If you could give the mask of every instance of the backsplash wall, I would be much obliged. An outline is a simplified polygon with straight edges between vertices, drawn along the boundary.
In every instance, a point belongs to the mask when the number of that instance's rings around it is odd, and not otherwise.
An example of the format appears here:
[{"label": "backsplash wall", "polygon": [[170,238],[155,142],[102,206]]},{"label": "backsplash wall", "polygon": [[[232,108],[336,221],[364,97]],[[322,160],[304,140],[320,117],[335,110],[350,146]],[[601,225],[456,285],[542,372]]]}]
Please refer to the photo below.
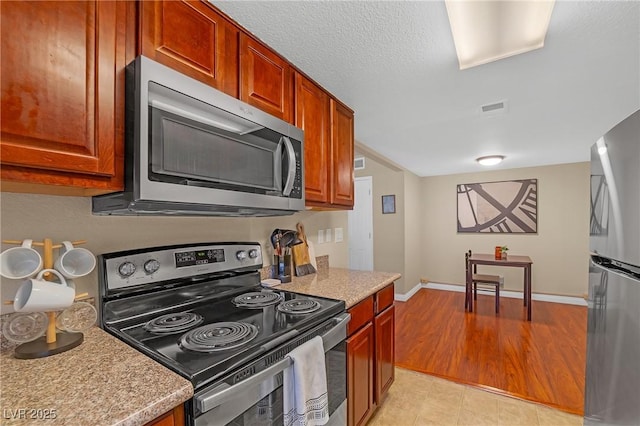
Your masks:
[{"label": "backsplash wall", "polygon": [[[309,239],[315,243],[316,256],[329,255],[330,267],[348,267],[347,211],[327,212],[304,211],[294,215],[268,218],[131,217],[115,216],[95,216],[91,214],[91,198],[5,193],[0,195],[0,232],[2,239],[20,239],[30,238],[36,241],[49,237],[56,243],[65,240],[87,240],[83,246],[95,254],[146,247],[196,242],[237,241],[256,241],[262,244],[266,264],[270,263],[272,251],[269,239],[272,230],[276,228],[295,229],[296,222],[303,221]],[[92,273],[75,281],[78,293],[87,292],[94,297],[98,291],[97,268]],[[343,228],[344,242],[317,244],[317,230]],[[2,279],[0,289],[0,300],[11,300],[22,281]],[[12,312],[12,306],[1,305],[0,314]],[[3,243],[2,250],[12,247]]]}]

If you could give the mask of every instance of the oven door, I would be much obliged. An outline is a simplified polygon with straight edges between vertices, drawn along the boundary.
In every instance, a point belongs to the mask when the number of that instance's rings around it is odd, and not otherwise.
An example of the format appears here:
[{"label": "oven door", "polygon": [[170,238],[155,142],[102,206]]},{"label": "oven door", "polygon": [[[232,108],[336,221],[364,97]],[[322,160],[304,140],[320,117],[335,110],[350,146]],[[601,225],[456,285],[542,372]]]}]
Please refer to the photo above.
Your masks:
[{"label": "oven door", "polygon": [[[196,393],[194,397],[195,425],[223,425],[230,424],[235,426],[256,425],[283,425],[283,371],[291,365],[291,361],[283,351],[283,347],[290,350],[317,335],[322,336],[325,355],[330,418],[328,425],[346,425],[346,328],[350,318],[349,314],[345,313],[340,315],[268,353],[248,366],[230,375],[221,383],[210,386]],[[253,372],[259,366],[267,367],[234,384],[228,383],[246,372]],[[280,358],[268,366],[269,361]]]}]

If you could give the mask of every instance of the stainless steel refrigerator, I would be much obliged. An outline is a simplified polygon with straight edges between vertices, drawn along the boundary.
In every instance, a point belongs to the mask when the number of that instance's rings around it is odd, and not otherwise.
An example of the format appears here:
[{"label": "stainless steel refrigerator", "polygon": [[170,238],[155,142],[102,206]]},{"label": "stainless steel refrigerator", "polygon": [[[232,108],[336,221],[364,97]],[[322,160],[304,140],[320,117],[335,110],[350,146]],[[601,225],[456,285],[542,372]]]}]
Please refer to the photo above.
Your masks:
[{"label": "stainless steel refrigerator", "polygon": [[584,425],[640,425],[640,109],[618,124],[595,143],[591,150],[591,197],[590,250],[587,352]]}]

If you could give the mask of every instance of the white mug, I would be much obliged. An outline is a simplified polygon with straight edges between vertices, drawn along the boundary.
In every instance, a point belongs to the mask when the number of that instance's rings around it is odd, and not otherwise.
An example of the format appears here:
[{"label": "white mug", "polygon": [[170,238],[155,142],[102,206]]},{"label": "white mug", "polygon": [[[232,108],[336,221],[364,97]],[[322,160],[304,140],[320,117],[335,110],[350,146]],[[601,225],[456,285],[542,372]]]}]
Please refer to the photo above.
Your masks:
[{"label": "white mug", "polygon": [[32,248],[32,240],[28,239],[23,241],[21,246],[10,248],[0,254],[0,275],[6,278],[13,279],[21,279],[34,276],[43,266],[42,258],[38,252]]},{"label": "white mug", "polygon": [[[35,312],[52,311],[64,309],[72,305],[75,297],[75,290],[68,286],[64,278],[58,271],[51,269],[44,269],[34,278],[29,279],[24,282],[19,289],[15,297],[13,306],[16,312]],[[46,271],[55,275],[60,279],[60,283],[53,282],[42,279]]]},{"label": "white mug", "polygon": [[96,262],[96,258],[89,250],[82,248],[75,248],[70,241],[63,241],[59,256],[55,263],[55,268],[67,278],[73,279],[87,275],[95,268]]}]

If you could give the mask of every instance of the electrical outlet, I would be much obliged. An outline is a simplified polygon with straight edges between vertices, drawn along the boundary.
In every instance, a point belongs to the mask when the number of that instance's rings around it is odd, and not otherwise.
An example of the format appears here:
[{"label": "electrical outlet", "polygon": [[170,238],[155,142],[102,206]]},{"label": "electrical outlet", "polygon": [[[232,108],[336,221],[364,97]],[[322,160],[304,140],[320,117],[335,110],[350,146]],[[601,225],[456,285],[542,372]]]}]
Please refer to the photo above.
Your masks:
[{"label": "electrical outlet", "polygon": [[343,240],[343,228],[335,228],[334,235],[334,239],[336,243],[344,241]]},{"label": "electrical outlet", "polygon": [[318,244],[321,244],[325,242],[325,235],[324,230],[318,230],[318,235],[317,240]]},{"label": "electrical outlet", "polygon": [[327,242],[328,243],[332,241],[332,229],[330,228],[325,230],[325,242]]}]

